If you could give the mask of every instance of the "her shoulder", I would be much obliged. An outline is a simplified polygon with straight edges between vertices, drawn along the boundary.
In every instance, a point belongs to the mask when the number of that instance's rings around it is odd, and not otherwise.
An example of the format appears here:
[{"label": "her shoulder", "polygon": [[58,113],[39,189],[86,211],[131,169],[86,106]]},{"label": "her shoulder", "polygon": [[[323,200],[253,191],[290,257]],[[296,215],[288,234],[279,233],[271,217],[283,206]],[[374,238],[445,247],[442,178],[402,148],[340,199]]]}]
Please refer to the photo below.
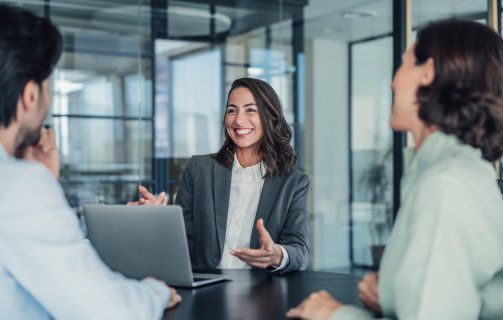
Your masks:
[{"label": "her shoulder", "polygon": [[204,167],[212,165],[217,162],[216,161],[215,154],[206,154],[202,155],[194,155],[191,157],[187,166],[190,167],[194,168],[199,167]]},{"label": "her shoulder", "polygon": [[288,180],[294,181],[297,183],[295,184],[309,185],[309,178],[307,175],[296,168],[295,168],[285,175]]}]

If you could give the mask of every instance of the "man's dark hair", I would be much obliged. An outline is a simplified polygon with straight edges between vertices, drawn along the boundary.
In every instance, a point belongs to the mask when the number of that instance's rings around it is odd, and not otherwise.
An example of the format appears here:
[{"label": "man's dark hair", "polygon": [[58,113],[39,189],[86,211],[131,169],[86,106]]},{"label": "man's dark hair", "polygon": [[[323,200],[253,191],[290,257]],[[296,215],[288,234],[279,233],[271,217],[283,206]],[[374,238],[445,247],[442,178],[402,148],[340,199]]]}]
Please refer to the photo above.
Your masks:
[{"label": "man's dark hair", "polygon": [[[280,100],[273,88],[266,82],[261,80],[250,78],[242,78],[234,81],[229,92],[226,107],[232,90],[243,87],[249,89],[255,99],[263,130],[263,136],[259,143],[258,151],[264,164],[266,172],[264,177],[269,177],[274,174],[283,175],[288,173],[295,168],[297,157],[290,143],[292,136],[292,132],[287,122],[284,117]],[[223,144],[216,156],[216,161],[228,168],[232,168],[236,146],[225,129],[225,115],[223,128],[225,139]]]},{"label": "man's dark hair", "polygon": [[433,58],[435,71],[434,80],[430,85],[422,87],[418,90],[419,116],[425,123],[438,126],[440,130],[446,133],[455,135],[459,140],[481,150],[483,156],[486,160],[493,161],[501,158],[503,151],[503,41],[500,36],[489,28],[477,22],[453,19],[430,23],[419,31],[414,51],[417,65],[425,63],[429,58]]},{"label": "man's dark hair", "polygon": [[38,17],[26,10],[6,5],[0,5],[0,127],[8,127],[12,121],[16,119],[17,102],[24,89],[25,85],[31,80],[35,81],[39,85],[50,75],[62,52],[62,36],[56,27],[47,19]]}]

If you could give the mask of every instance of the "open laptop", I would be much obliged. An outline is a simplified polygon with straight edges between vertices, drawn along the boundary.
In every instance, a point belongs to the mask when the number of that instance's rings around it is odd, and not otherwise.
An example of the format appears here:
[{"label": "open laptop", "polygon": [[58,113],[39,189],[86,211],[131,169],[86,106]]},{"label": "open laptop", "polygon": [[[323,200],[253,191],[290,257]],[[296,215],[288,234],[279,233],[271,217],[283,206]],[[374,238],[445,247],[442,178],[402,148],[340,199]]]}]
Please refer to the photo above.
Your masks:
[{"label": "open laptop", "polygon": [[151,276],[165,281],[168,285],[182,287],[196,287],[224,280],[230,279],[229,276],[213,274],[200,274],[192,273],[182,209],[178,206],[136,206],[114,205],[89,205],[84,207],[83,211],[89,239],[103,261],[113,270],[121,273],[126,277],[140,279]]}]

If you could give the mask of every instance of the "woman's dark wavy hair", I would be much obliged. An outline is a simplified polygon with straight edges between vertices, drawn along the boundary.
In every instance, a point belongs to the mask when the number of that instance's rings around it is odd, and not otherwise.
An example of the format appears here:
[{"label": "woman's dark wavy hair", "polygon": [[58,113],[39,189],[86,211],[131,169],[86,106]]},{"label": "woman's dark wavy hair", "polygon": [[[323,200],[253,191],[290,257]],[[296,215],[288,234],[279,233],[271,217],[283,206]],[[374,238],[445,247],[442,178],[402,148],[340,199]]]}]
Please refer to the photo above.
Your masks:
[{"label": "woman's dark wavy hair", "polygon": [[38,17],[26,10],[6,5],[0,5],[0,127],[8,127],[12,121],[16,119],[17,102],[27,83],[31,80],[35,81],[39,85],[50,75],[62,52],[62,36],[55,26],[47,19]]},{"label": "woman's dark wavy hair", "polygon": [[[240,87],[247,88],[251,92],[255,99],[263,130],[263,136],[259,143],[258,151],[265,166],[266,172],[264,177],[269,177],[274,174],[283,175],[294,169],[296,165],[297,157],[290,143],[292,136],[292,132],[287,122],[284,117],[280,100],[273,88],[266,82],[261,80],[250,78],[241,78],[233,82],[227,98],[227,106],[231,92]],[[232,168],[236,146],[229,136],[225,128],[225,118],[224,116],[223,126],[224,138],[224,142],[221,148],[215,157],[218,162],[228,168]]]},{"label": "woman's dark wavy hair", "polygon": [[501,158],[503,151],[503,42],[499,35],[486,26],[476,22],[452,19],[430,23],[419,31],[414,50],[417,64],[424,64],[428,58],[433,58],[435,73],[434,80],[430,85],[418,88],[419,116],[426,124],[435,125],[443,132],[455,135],[460,141],[481,150],[483,156],[486,160],[493,161]]}]

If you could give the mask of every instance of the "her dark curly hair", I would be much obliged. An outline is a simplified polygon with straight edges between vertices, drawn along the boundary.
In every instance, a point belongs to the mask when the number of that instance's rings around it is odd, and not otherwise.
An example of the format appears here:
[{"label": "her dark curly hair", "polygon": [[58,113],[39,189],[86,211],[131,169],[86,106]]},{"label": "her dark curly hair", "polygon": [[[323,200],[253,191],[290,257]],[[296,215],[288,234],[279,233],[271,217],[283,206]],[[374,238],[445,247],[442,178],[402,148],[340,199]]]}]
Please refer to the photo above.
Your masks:
[{"label": "her dark curly hair", "polygon": [[[270,177],[274,174],[279,175],[284,175],[293,170],[296,166],[297,157],[290,143],[292,136],[292,132],[287,122],[284,117],[280,100],[273,88],[266,82],[261,80],[250,78],[242,78],[234,81],[228,94],[226,107],[228,103],[229,97],[233,90],[242,87],[247,88],[251,92],[255,99],[264,133],[262,138],[259,143],[258,151],[264,164],[266,172],[264,178]],[[218,162],[228,168],[232,168],[236,146],[225,129],[225,115],[223,123],[224,142],[221,148],[215,157]]]},{"label": "her dark curly hair", "polygon": [[483,156],[486,160],[493,161],[501,158],[503,154],[503,42],[499,35],[486,26],[476,22],[471,21],[451,19],[431,23],[422,28],[418,33],[414,51],[418,65],[426,62],[428,58],[433,58],[435,73],[433,82],[427,86],[420,87],[418,91],[419,116],[425,123],[438,126],[440,130],[446,133],[455,135],[460,141],[481,150]]}]

